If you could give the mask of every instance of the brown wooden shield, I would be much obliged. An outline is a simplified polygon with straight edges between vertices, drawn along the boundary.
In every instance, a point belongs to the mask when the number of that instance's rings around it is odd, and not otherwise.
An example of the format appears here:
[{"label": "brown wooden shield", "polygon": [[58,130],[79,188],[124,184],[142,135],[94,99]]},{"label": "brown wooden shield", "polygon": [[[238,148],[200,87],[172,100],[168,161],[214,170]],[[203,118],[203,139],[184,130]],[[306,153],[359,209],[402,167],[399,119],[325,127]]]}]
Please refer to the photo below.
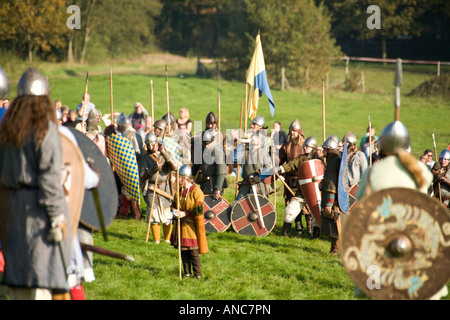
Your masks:
[{"label": "brown wooden shield", "polygon": [[233,206],[231,213],[231,221],[233,228],[238,234],[261,237],[267,236],[273,229],[276,223],[276,211],[269,199],[261,195],[257,195],[258,197],[262,215],[264,220],[264,225],[260,222],[258,210],[254,195],[250,194],[238,200]]},{"label": "brown wooden shield", "polygon": [[84,164],[84,158],[79,148],[68,138],[64,135],[60,133],[62,145],[63,157],[62,182],[66,195],[66,199],[68,204],[70,219],[71,232],[72,240],[76,233],[79,225],[79,224],[85,191],[84,180],[85,175]]},{"label": "brown wooden shield", "polygon": [[396,300],[429,299],[447,284],[450,278],[450,214],[438,201],[416,190],[403,188],[392,188],[376,192],[358,201],[343,226],[341,242],[341,255],[345,269],[354,284],[368,296],[375,299],[388,300]]},{"label": "brown wooden shield", "polygon": [[205,195],[203,206],[204,217],[205,227],[206,231],[214,233],[223,232],[227,230],[231,224],[231,207],[228,201],[222,197],[216,200],[213,195]]},{"label": "brown wooden shield", "polygon": [[311,211],[320,226],[320,210],[321,192],[319,189],[319,184],[323,178],[325,170],[324,164],[320,160],[314,159],[306,162],[301,165],[298,171],[299,184],[303,195]]}]

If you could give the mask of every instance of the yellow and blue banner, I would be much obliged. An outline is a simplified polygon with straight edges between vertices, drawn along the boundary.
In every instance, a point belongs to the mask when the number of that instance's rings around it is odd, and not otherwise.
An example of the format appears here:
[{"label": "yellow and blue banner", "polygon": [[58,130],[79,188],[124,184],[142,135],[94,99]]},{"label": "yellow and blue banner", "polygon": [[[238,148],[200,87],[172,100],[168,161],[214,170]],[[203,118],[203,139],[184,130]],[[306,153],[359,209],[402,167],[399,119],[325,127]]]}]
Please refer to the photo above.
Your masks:
[{"label": "yellow and blue banner", "polygon": [[118,134],[112,134],[105,139],[109,159],[113,165],[115,170],[125,187],[127,191],[138,204],[140,203],[139,171],[134,149],[128,139]]},{"label": "yellow and blue banner", "polygon": [[263,53],[262,47],[259,33],[256,38],[256,47],[248,70],[247,77],[247,82],[251,87],[251,93],[250,112],[249,116],[251,119],[255,118],[257,114],[259,98],[261,97],[263,92],[267,96],[270,105],[270,109],[272,117],[274,116],[275,108],[274,102],[271,93],[267,78]]}]

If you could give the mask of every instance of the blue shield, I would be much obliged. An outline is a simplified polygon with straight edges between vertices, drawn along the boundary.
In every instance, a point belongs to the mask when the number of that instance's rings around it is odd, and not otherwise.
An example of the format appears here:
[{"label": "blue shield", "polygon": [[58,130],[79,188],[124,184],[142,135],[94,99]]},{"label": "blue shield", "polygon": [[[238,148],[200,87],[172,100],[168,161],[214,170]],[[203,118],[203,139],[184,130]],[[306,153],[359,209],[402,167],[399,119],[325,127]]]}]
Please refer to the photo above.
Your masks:
[{"label": "blue shield", "polygon": [[340,209],[345,213],[348,213],[350,208],[349,191],[350,189],[348,180],[349,180],[348,176],[347,153],[347,141],[344,142],[343,151],[341,156],[340,171],[339,169],[338,192],[338,200]]}]

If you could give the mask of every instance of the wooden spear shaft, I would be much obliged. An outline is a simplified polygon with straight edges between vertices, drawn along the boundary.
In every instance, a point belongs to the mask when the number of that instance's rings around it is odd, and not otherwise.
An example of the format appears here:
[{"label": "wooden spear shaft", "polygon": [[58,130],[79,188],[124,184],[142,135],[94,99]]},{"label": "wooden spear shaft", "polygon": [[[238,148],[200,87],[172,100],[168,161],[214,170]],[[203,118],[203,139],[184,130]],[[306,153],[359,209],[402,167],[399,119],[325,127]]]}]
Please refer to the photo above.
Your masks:
[{"label": "wooden spear shaft", "polygon": [[[182,219],[178,218],[177,229],[177,238],[178,250],[179,270],[179,277],[181,281],[182,279],[182,269],[181,248],[181,220]],[[176,176],[177,194],[176,193],[177,199],[177,208],[179,214],[180,208],[180,193],[179,188],[180,190],[179,181],[179,171],[177,168]],[[177,167],[178,169],[178,158],[176,162],[177,163]]]},{"label": "wooden spear shaft", "polygon": [[220,89],[220,85],[219,83],[218,90],[218,129],[219,133],[221,129],[221,104]]},{"label": "wooden spear shaft", "polygon": [[151,126],[153,126],[154,120],[154,96],[153,85],[153,81],[151,78],[150,84],[151,100]]},{"label": "wooden spear shaft", "polygon": [[370,116],[369,114],[369,137],[368,135],[369,141],[369,166],[372,166],[372,146],[371,129],[372,131]]},{"label": "wooden spear shaft", "polygon": [[324,78],[322,78],[322,114],[323,122],[322,120],[323,128],[323,142],[327,141],[326,140],[326,132],[325,127],[326,129],[325,120],[325,91]]},{"label": "wooden spear shaft", "polygon": [[169,136],[171,132],[171,126],[170,111],[169,92],[168,75],[167,69],[167,65],[165,65],[165,70],[166,88],[166,96],[167,108],[168,130]]},{"label": "wooden spear shaft", "polygon": [[113,109],[114,111],[113,104],[113,87],[112,70],[112,66],[110,69],[110,100],[111,118],[111,124],[114,124],[114,116]]}]

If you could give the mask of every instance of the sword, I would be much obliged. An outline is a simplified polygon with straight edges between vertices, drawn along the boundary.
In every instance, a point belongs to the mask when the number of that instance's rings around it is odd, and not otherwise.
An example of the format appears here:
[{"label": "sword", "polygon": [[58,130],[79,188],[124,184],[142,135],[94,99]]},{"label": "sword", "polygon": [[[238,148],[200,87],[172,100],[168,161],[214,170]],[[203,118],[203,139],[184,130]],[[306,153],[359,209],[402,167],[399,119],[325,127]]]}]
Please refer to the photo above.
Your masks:
[{"label": "sword", "polygon": [[258,212],[262,226],[265,230],[266,229],[263,218],[260,205],[256,188],[256,184],[252,184],[251,186],[253,191],[253,196],[254,194],[255,201],[258,211]]},{"label": "sword", "polygon": [[135,260],[132,256],[116,252],[103,248],[96,246],[83,243],[80,242],[81,249],[85,251],[89,251],[107,256],[124,260],[133,262]]}]

